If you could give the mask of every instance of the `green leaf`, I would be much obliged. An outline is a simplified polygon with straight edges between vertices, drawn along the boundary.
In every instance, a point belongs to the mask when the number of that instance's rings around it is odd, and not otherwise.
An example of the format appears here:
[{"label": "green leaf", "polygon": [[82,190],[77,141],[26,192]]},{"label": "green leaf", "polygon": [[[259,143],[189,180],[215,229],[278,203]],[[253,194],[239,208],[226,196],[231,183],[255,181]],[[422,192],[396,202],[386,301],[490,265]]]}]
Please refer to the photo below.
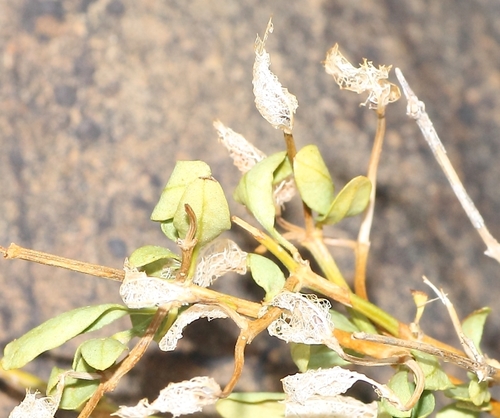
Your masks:
[{"label": "green leaf", "polygon": [[446,396],[453,399],[465,402],[472,402],[470,397],[469,390],[469,383],[465,383],[448,389],[444,391],[445,396]]},{"label": "green leaf", "polygon": [[80,334],[96,330],[121,317],[128,314],[128,308],[117,304],[103,304],[105,305],[90,306],[79,308],[62,314],[45,322],[7,345],[4,351],[4,356],[1,362],[2,367],[6,370],[20,368],[42,353],[59,346],[76,336]]},{"label": "green leaf", "polygon": [[187,186],[180,200],[178,208],[174,216],[174,225],[178,232],[180,237],[184,238],[189,228],[189,223],[185,209],[187,203],[193,210],[196,216],[197,222],[196,238],[198,239],[198,245],[201,246],[213,240],[224,231],[231,228],[231,224],[229,208],[223,191],[219,183],[213,177],[207,178],[199,178],[193,181]]},{"label": "green leaf", "polygon": [[292,359],[295,364],[300,372],[302,373],[307,372],[310,359],[311,351],[311,345],[301,343],[297,343],[291,342],[290,345],[290,350]]},{"label": "green leaf", "polygon": [[[393,376],[390,380],[388,384],[389,388],[391,388],[401,401],[404,404],[409,400],[412,394],[412,389],[408,380],[408,372],[404,369],[399,369]],[[380,406],[393,417],[411,417],[411,411],[401,411],[396,408],[390,404],[386,399],[382,399]]]},{"label": "green leaf", "polygon": [[360,329],[350,320],[345,316],[339,312],[332,309],[330,309],[329,313],[336,329],[343,330],[341,331],[351,332],[351,333],[360,331]]},{"label": "green leaf", "polygon": [[[59,408],[67,410],[75,410],[84,404],[93,394],[99,385],[99,380],[81,380],[66,376],[64,389]],[[58,377],[64,370],[55,367],[52,371],[47,390],[47,394],[53,396],[56,392],[56,388]]]},{"label": "green leaf", "polygon": [[211,177],[211,172],[210,168],[204,161],[178,161],[175,166],[173,171],[167,184],[162,192],[160,199],[153,211],[151,216],[151,220],[156,221],[163,222],[173,218],[178,207],[181,199],[187,186],[196,179],[202,177]]},{"label": "green leaf", "polygon": [[480,344],[484,328],[485,322],[487,318],[491,311],[491,308],[485,307],[475,311],[466,317],[462,324],[462,328],[465,335],[471,339],[475,346],[480,352]]},{"label": "green leaf", "polygon": [[253,418],[257,417],[276,418],[280,418],[284,417],[285,409],[285,405],[279,402],[285,400],[285,394],[281,393],[232,393],[228,398],[219,400],[216,404],[216,411],[224,418]]},{"label": "green leaf", "polygon": [[236,201],[246,206],[259,223],[269,232],[274,233],[275,207],[273,197],[273,175],[286,158],[286,152],[284,151],[272,155],[259,162],[242,177],[234,193],[234,197]]},{"label": "green leaf", "polygon": [[480,412],[464,409],[459,407],[457,403],[452,404],[447,406],[442,409],[437,413],[436,418],[475,418],[479,417]]},{"label": "green leaf", "polygon": [[442,370],[438,360],[434,356],[416,350],[412,350],[412,353],[423,372],[425,377],[425,389],[434,391],[450,389],[454,387],[445,372]]},{"label": "green leaf", "polygon": [[427,391],[423,391],[422,395],[417,403],[413,409],[412,408],[411,418],[425,418],[429,416],[434,411],[435,407],[435,398],[432,393],[433,392]]},{"label": "green leaf", "polygon": [[161,229],[162,231],[171,241],[176,242],[179,237],[178,233],[176,229],[173,224],[173,218],[166,221],[161,222]]},{"label": "green leaf", "polygon": [[134,267],[139,268],[160,260],[165,260],[166,263],[169,260],[176,261],[180,261],[181,258],[179,256],[168,249],[160,246],[150,245],[146,245],[135,250],[129,257],[129,263]]},{"label": "green leaf", "polygon": [[325,214],[329,209],[334,197],[334,185],[330,174],[317,146],[313,145],[308,145],[299,150],[296,155],[293,162],[295,183],[303,201],[312,209],[321,214]]},{"label": "green leaf", "polygon": [[343,366],[351,364],[341,358],[336,352],[324,345],[311,345],[310,352],[310,357],[308,365],[308,369],[330,368],[336,366]]},{"label": "green leaf", "polygon": [[489,386],[487,381],[478,382],[476,377],[470,380],[468,389],[471,401],[474,405],[479,406],[483,405],[484,403],[488,403],[491,399],[491,395],[489,391]]},{"label": "green leaf", "polygon": [[359,176],[351,180],[337,195],[331,205],[326,214],[318,218],[318,223],[331,225],[338,222],[344,218],[354,216],[364,211],[369,202],[371,190],[371,183],[367,177]]},{"label": "green leaf", "polygon": [[112,366],[121,354],[129,348],[111,336],[107,338],[91,339],[83,343],[80,347],[80,351],[83,358],[90,366],[97,370],[105,370]]},{"label": "green leaf", "polygon": [[263,301],[268,302],[281,291],[285,283],[285,278],[283,273],[277,265],[269,259],[257,254],[249,253],[247,256],[247,265],[251,272],[253,278],[256,283],[265,290],[266,294]]}]

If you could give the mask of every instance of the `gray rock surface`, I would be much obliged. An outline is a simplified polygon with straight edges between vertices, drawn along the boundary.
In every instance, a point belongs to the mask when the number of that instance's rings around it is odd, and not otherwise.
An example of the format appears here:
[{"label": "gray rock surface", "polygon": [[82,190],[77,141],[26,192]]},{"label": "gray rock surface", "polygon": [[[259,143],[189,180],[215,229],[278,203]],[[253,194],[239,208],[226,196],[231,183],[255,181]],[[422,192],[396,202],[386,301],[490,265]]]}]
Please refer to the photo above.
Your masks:
[{"label": "gray rock surface", "polygon": [[[375,114],[359,105],[363,98],[339,90],[320,64],[335,41],[354,64],[366,56],[376,64],[392,64],[401,68],[428,110],[450,156],[493,234],[500,237],[499,139],[500,79],[500,34],[498,2],[491,0],[456,1],[390,0],[376,2],[308,1],[220,1],[44,0],[0,0],[0,245],[16,244],[60,255],[120,268],[125,257],[140,245],[167,243],[157,225],[148,218],[177,159],[202,159],[209,163],[230,197],[239,176],[216,139],[211,120],[218,118],[268,153],[282,149],[281,133],[269,127],[254,108],[251,80],[255,34],[262,33],[271,14],[276,28],[267,45],[274,71],[300,102],[294,131],[298,145],[318,143],[339,186],[354,176],[365,173],[375,125]],[[410,321],[415,312],[409,289],[426,290],[420,280],[423,273],[446,290],[462,317],[485,305],[494,309],[485,331],[484,350],[493,357],[500,357],[499,265],[483,255],[484,246],[466,218],[413,121],[407,119],[403,100],[388,109],[388,131],[379,174],[379,191],[368,274],[370,297],[401,320]],[[119,302],[118,284],[20,261],[0,261],[0,346],[63,310],[96,303]],[[206,332],[204,322],[187,331],[180,353],[166,354],[153,349],[118,390],[115,399],[126,404],[146,396],[153,398],[166,383],[209,373],[224,384],[230,376],[235,329],[222,321],[214,321]],[[247,367],[239,390],[280,390],[280,378],[294,369],[283,346],[262,336],[249,348]],[[457,344],[444,308],[434,304],[423,321],[425,332]],[[38,360],[27,368],[47,378],[51,366],[69,364],[76,342]],[[258,299],[260,294],[240,280],[227,280],[227,290]],[[17,401],[4,386],[0,398],[0,414],[4,417]],[[233,231],[247,249],[253,243],[237,230]],[[342,235],[355,231],[355,221],[342,228]],[[338,257],[348,266],[346,251],[338,251]],[[245,212],[234,203],[232,211],[242,216]]]}]

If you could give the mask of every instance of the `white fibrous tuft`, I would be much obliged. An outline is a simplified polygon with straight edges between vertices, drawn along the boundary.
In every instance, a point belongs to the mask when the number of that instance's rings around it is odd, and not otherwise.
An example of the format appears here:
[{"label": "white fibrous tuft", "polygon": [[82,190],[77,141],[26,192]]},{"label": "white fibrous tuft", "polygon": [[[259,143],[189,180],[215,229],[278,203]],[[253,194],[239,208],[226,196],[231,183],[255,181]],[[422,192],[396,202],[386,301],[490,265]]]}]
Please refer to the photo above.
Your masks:
[{"label": "white fibrous tuft", "polygon": [[279,128],[288,133],[292,132],[294,114],[298,106],[298,102],[295,96],[282,86],[275,74],[270,71],[270,56],[265,49],[265,45],[268,35],[274,30],[270,19],[262,40],[258,35],[255,42],[255,51],[256,55],[253,70],[253,90],[255,97],[256,107],[264,118],[275,128]]},{"label": "white fibrous tuft", "polygon": [[230,157],[234,160],[234,164],[242,173],[246,173],[248,171],[257,163],[265,158],[266,154],[261,151],[248,141],[240,134],[227,127],[221,122],[218,120],[214,120],[213,125],[217,131],[219,138],[219,142],[223,144],[229,152]]},{"label": "white fibrous tuft", "polygon": [[178,316],[176,320],[162,339],[159,344],[159,348],[164,351],[174,351],[177,345],[178,340],[182,338],[182,332],[185,327],[196,320],[202,318],[207,318],[209,321],[216,318],[227,318],[228,316],[223,310],[213,305],[207,305],[197,304],[192,306]]},{"label": "white fibrous tuft", "polygon": [[285,402],[285,417],[301,417],[328,418],[377,418],[378,410],[377,402],[366,404],[354,398],[347,396],[338,395],[329,399],[310,399],[302,404],[295,402]]},{"label": "white fibrous tuft", "polygon": [[368,99],[362,104],[365,105],[369,102],[377,107],[379,103],[387,104],[396,101],[400,98],[400,92],[397,86],[387,81],[388,76],[391,66],[380,66],[376,69],[371,62],[364,59],[359,68],[355,68],[338,50],[338,44],[335,44],[328,52],[324,63],[326,72],[334,77],[335,80],[341,89],[346,89],[360,94],[366,91],[369,92]]},{"label": "white fibrous tuft", "polygon": [[296,186],[293,177],[282,181],[274,188],[273,193],[274,202],[275,202],[277,206],[283,208],[285,203],[289,202],[296,194]]},{"label": "white fibrous tuft", "polygon": [[285,291],[279,294],[271,301],[271,305],[287,310],[277,320],[272,322],[268,327],[268,331],[271,336],[275,336],[287,342],[291,342],[309,344],[320,344],[332,337],[334,326],[329,311],[331,304],[325,299],[319,299],[315,294],[304,294]]},{"label": "white fibrous tuft", "polygon": [[53,418],[58,407],[60,399],[56,399],[55,397],[37,397],[37,393],[32,393],[27,390],[24,400],[17,406],[13,409],[9,415],[9,418]]},{"label": "white fibrous tuft", "polygon": [[241,250],[237,244],[233,241],[228,239],[217,239],[204,246],[200,253],[198,262],[193,280],[193,283],[202,287],[208,287],[219,277],[229,272],[235,272],[239,274],[245,274],[247,269],[246,264],[247,253]]},{"label": "white fibrous tuft", "polygon": [[204,406],[214,404],[220,397],[222,391],[220,387],[213,378],[205,377],[196,377],[190,380],[177,383],[170,383],[167,387],[160,391],[160,396],[150,405],[162,413],[168,412],[172,414],[174,418],[181,415],[190,414],[201,411]]},{"label": "white fibrous tuft", "polygon": [[153,277],[148,277],[145,272],[140,272],[133,268],[129,268],[125,266],[125,278],[120,287],[120,296],[127,307],[134,309],[159,306],[168,303],[177,302],[183,304],[192,303],[196,301],[189,288],[173,282]]},{"label": "white fibrous tuft", "polygon": [[170,383],[167,387],[160,391],[158,398],[150,405],[146,399],[141,400],[136,406],[131,407],[121,406],[119,410],[111,415],[123,418],[144,418],[159,412],[164,413],[171,413],[174,418],[183,415],[190,414],[201,411],[204,406],[214,404],[220,397],[221,393],[221,389],[214,379],[207,377],[196,377],[190,380],[177,383]]},{"label": "white fibrous tuft", "polygon": [[143,399],[135,406],[130,407],[126,406],[122,406],[115,412],[111,416],[117,416],[121,418],[144,418],[159,412],[150,406],[147,399]]}]

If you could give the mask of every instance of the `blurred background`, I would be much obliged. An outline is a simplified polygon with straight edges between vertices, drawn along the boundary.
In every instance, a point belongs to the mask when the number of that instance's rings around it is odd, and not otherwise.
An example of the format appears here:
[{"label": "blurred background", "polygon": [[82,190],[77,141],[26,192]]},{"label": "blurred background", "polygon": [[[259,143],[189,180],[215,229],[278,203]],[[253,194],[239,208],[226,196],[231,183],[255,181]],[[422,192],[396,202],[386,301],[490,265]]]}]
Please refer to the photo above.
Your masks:
[{"label": "blurred background", "polygon": [[[283,149],[282,135],[267,124],[254,107],[251,81],[256,33],[262,34],[272,14],[275,28],[265,48],[271,53],[272,70],[299,101],[294,131],[298,147],[314,142],[322,149],[338,190],[351,178],[366,172],[377,116],[359,103],[366,98],[339,89],[320,63],[335,42],[354,65],[366,57],[374,63],[399,66],[428,111],[461,178],[494,236],[500,237],[500,164],[499,115],[500,105],[500,4],[494,0],[451,1],[393,0],[373,2],[321,0],[230,1],[36,0],[0,0],[0,246],[14,242],[25,247],[118,268],[134,249],[145,244],[169,245],[157,225],[148,218],[177,160],[202,159],[211,165],[214,176],[222,183],[229,199],[239,178],[211,125],[216,117],[269,154]],[[500,331],[500,265],[483,255],[485,248],[459,205],[413,121],[406,117],[404,99],[387,109],[388,128],[381,164],[368,274],[369,297],[403,321],[412,321],[415,310],[409,289],[429,290],[421,283],[423,274],[447,292],[462,317],[483,306],[492,306],[482,347],[491,357],[500,357],[498,338]],[[0,347],[59,312],[90,304],[119,302],[117,283],[20,261],[0,260]],[[225,385],[230,376],[236,329],[228,321],[195,324],[187,329],[178,352],[166,354],[153,347],[113,395],[116,402],[130,404],[146,396],[153,400],[167,383],[209,374]],[[261,335],[249,348],[245,372],[238,390],[281,391],[280,377],[295,371],[283,344]],[[456,345],[457,341],[444,308],[434,303],[423,317],[424,332]],[[26,367],[46,379],[53,364],[68,368],[77,342],[72,342]],[[221,280],[217,288],[256,300],[263,295],[241,278]],[[22,396],[0,383],[0,414],[5,417]],[[352,220],[330,234],[355,237],[358,220]],[[350,279],[352,257],[344,250],[334,250]],[[234,227],[232,234],[246,250],[254,244]],[[233,213],[245,217],[245,211],[231,202]]]}]

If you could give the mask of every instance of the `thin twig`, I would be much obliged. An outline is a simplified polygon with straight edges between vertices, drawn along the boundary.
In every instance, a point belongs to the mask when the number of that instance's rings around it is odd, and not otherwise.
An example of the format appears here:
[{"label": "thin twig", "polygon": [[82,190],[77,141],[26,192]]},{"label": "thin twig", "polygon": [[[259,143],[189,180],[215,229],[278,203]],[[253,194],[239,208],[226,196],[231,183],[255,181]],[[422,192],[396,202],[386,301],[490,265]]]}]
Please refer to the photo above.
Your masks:
[{"label": "thin twig", "polygon": [[500,262],[500,245],[496,239],[490,233],[485,224],[484,220],[465,189],[446,153],[446,151],[428,115],[425,110],[425,104],[421,101],[417,97],[410,87],[399,68],[396,68],[395,71],[408,102],[407,107],[407,115],[415,119],[434,156],[441,167],[458,199],[471,222],[473,226],[478,232],[487,248],[485,252],[486,255]]}]

